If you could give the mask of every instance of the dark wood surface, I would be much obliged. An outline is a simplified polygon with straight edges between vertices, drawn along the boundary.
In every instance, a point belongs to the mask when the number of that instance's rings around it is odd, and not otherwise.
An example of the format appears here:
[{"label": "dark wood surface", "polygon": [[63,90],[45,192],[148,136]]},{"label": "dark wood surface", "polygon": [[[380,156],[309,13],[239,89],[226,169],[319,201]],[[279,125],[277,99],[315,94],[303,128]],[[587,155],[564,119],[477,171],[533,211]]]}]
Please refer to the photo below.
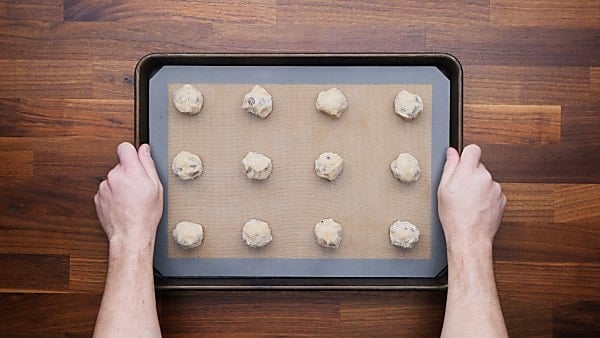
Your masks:
[{"label": "dark wood surface", "polygon": [[[357,1],[327,0],[295,1],[279,0],[219,1],[159,0],[0,0],[0,257],[0,336],[90,336],[104,286],[108,245],[96,218],[92,198],[101,179],[116,162],[115,146],[122,141],[133,141],[133,80],[135,61],[150,52],[448,52],[459,58],[464,68],[464,141],[482,144],[484,162],[506,191],[509,203],[494,249],[497,283],[509,331],[512,336],[600,336],[600,2],[587,0]],[[441,330],[445,292],[353,291],[171,291],[157,293],[160,319],[165,336],[182,337],[194,333],[215,336],[303,335],[308,336],[436,336]]]}]

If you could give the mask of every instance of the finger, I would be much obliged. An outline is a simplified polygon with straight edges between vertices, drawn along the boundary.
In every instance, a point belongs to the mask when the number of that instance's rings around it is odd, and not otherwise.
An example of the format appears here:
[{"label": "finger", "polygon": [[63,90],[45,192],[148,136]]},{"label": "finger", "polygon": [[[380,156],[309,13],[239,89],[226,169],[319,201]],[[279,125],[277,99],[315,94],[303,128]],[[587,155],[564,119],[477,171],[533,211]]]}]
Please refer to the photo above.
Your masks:
[{"label": "finger", "polygon": [[[100,194],[102,194],[100,187],[99,188],[97,192],[94,196],[94,203],[97,216],[99,216],[99,211],[101,208],[101,199]],[[105,182],[104,180],[103,183]]]},{"label": "finger", "polygon": [[114,184],[118,184],[118,178],[119,174],[117,173],[124,169],[122,167],[118,162],[107,174],[104,180],[100,183],[99,190],[100,192],[100,189],[101,191],[103,184],[105,189],[110,189],[111,185],[111,183]]},{"label": "finger", "polygon": [[100,195],[100,192],[98,192],[94,197],[94,203],[97,216],[100,220],[100,216],[102,207],[102,198],[98,195]]},{"label": "finger", "polygon": [[119,164],[117,164],[114,168],[107,173],[106,180],[102,181],[100,185],[101,190],[104,183],[106,187],[110,187],[112,185],[118,185],[122,182],[120,178],[123,174],[121,168]]},{"label": "finger", "polygon": [[137,152],[135,148],[132,144],[127,142],[122,142],[117,148],[117,153],[119,158],[120,164],[125,170],[143,170],[142,166],[139,159]]},{"label": "finger", "polygon": [[502,195],[502,191],[501,187],[499,183],[495,181],[492,181],[492,190],[495,196],[500,196]]},{"label": "finger", "polygon": [[480,161],[481,155],[481,149],[478,145],[470,144],[464,148],[461,155],[460,160],[459,166],[467,168],[473,168],[477,167]]},{"label": "finger", "polygon": [[446,185],[450,178],[453,174],[457,167],[460,159],[457,150],[449,146],[446,151],[446,159],[443,170],[442,176],[440,182],[440,186],[442,187]]},{"label": "finger", "polygon": [[[98,198],[102,197],[100,196],[107,193],[110,192],[110,186],[108,182],[108,179],[104,179],[99,185],[99,187],[96,196],[98,196]],[[110,172],[109,173],[110,175]]]},{"label": "finger", "polygon": [[483,163],[480,162],[477,168],[477,170],[482,172],[482,178],[485,178],[485,180],[491,182],[495,183],[497,182],[493,182],[493,179],[491,173],[486,167]]},{"label": "finger", "polygon": [[150,147],[147,143],[140,146],[138,152],[138,156],[141,163],[147,175],[153,182],[156,186],[160,186],[160,181],[156,169],[155,164],[151,156]]}]

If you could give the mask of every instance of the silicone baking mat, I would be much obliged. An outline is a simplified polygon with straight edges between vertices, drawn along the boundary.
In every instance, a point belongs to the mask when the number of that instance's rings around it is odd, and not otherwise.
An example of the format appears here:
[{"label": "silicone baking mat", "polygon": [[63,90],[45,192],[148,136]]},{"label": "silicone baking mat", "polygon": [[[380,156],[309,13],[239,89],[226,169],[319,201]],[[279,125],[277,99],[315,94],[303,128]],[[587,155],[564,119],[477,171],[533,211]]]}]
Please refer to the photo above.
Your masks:
[{"label": "silicone baking mat", "polygon": [[[184,66],[163,66],[149,81],[149,139],[165,191],[165,210],[157,236],[155,266],[163,276],[202,277],[434,277],[445,265],[445,249],[436,209],[437,202],[435,192],[449,138],[450,92],[448,78],[435,67],[354,67]],[[268,118],[262,119],[241,110],[242,97],[257,84],[263,86],[273,96],[274,110]],[[195,180],[181,181],[170,170],[172,158],[182,149],[196,153],[203,159],[204,174]],[[192,84],[204,94],[204,106],[198,115],[190,116],[179,113],[172,104],[172,92],[186,83]],[[347,96],[348,108],[340,119],[332,119],[316,110],[315,101],[319,91],[338,87]],[[274,240],[264,248],[252,249],[242,241],[241,227],[250,218],[263,219],[271,225]],[[420,180],[410,185],[400,183],[391,174],[390,163],[402,152],[409,152],[419,160],[422,170]],[[173,227],[180,221],[190,221],[204,225],[205,237],[202,246],[189,250],[183,249],[176,244],[171,235]],[[389,244],[389,227],[395,220],[409,220],[421,229],[420,239],[413,249],[405,250]],[[273,159],[273,171],[267,181],[250,181],[243,173],[241,161],[248,151],[260,152]],[[394,115],[394,96],[402,89],[421,95],[425,109],[416,120],[407,122]],[[314,235],[314,225],[323,218],[333,218],[343,226],[342,243],[336,250],[317,246]],[[331,183],[314,174],[314,160],[321,152],[337,152],[345,161],[343,173]]]},{"label": "silicone baking mat", "polygon": [[[190,250],[180,247],[171,236],[169,243],[169,257],[232,258],[359,258],[363,259],[388,258],[429,258],[431,249],[431,85],[347,85],[343,84],[301,85],[261,84],[274,98],[274,110],[265,120],[242,111],[241,104],[244,94],[252,89],[252,85],[214,84],[194,84],[204,95],[205,103],[200,114],[192,116],[179,113],[172,103],[172,93],[183,84],[170,84],[169,89],[169,160],[183,150],[196,153],[203,159],[204,175],[192,181],[182,181],[172,173],[168,175],[169,234],[180,221],[190,221],[204,225],[205,238],[201,246]],[[349,103],[347,111],[337,120],[316,111],[315,102],[318,93],[333,87],[343,90]],[[271,225],[274,240],[264,248],[254,249],[245,244],[241,235],[242,225],[250,218],[263,219]],[[273,160],[273,171],[267,180],[259,182],[249,180],[242,171],[241,161],[248,151],[261,152]],[[403,184],[394,178],[389,165],[402,152],[409,152],[418,159],[422,167],[420,179],[412,184]],[[421,236],[413,249],[403,250],[390,244],[389,227],[395,220],[409,220],[420,228]],[[422,96],[424,109],[417,119],[407,123],[394,113],[393,101],[396,94],[404,89]],[[323,248],[315,243],[314,225],[324,218],[332,218],[343,226],[342,243],[338,249]],[[314,159],[325,151],[335,152],[344,158],[344,172],[334,181],[330,182],[314,175]]]}]

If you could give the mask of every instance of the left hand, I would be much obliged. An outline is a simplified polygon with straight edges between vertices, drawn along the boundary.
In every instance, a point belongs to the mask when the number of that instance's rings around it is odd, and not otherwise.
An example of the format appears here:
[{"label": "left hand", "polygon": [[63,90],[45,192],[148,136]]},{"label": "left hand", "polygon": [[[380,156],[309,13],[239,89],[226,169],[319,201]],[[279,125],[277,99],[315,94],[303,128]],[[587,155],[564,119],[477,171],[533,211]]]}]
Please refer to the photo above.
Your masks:
[{"label": "left hand", "polygon": [[117,151],[120,163],[115,166],[107,175],[107,179],[101,182],[94,198],[98,218],[108,238],[110,246],[119,244],[128,247],[135,247],[139,244],[153,247],[157,229],[163,210],[163,189],[150,154],[150,147],[146,144],[142,145],[137,152],[132,144],[124,142],[117,147]]}]

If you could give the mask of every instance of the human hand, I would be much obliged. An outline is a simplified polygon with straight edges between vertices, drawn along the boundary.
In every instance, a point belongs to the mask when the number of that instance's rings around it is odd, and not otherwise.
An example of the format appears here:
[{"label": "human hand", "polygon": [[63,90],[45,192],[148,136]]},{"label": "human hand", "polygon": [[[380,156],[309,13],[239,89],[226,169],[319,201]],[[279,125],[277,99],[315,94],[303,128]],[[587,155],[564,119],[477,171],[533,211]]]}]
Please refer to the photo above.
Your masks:
[{"label": "human hand", "polygon": [[461,157],[454,148],[448,148],[446,155],[446,161],[438,190],[438,211],[448,246],[456,248],[467,248],[478,245],[484,245],[490,248],[494,237],[499,227],[506,202],[506,198],[502,192],[500,184],[494,181],[490,173],[480,161],[481,151],[480,147],[476,145],[469,145],[463,149]]},{"label": "human hand", "polygon": [[154,241],[158,224],[162,215],[163,205],[163,189],[150,154],[150,147],[146,144],[142,145],[137,153],[132,144],[124,142],[117,147],[117,151],[120,163],[115,166],[107,175],[107,179],[101,182],[94,198],[98,218],[108,238],[110,247],[119,245],[130,248],[153,249]]}]

